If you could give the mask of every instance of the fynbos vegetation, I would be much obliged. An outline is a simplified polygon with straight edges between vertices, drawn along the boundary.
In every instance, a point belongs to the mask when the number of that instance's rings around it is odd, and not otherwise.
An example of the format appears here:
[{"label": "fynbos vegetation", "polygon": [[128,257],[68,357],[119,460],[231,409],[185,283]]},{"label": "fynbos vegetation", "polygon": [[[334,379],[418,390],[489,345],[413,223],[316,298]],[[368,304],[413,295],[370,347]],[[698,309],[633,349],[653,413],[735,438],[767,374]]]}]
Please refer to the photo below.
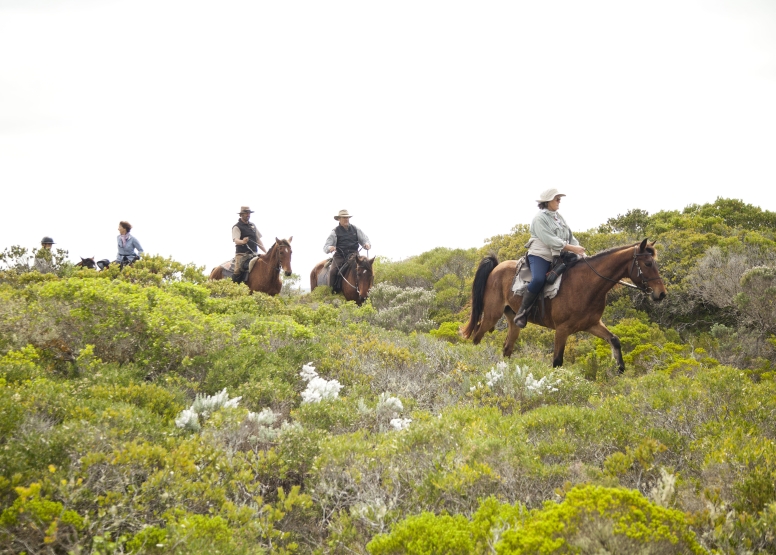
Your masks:
[{"label": "fynbos vegetation", "polygon": [[320,288],[306,295],[290,287],[274,298],[228,281],[208,282],[200,269],[150,255],[129,268],[75,269],[60,256],[50,274],[31,271],[23,248],[5,249],[0,264],[0,553],[330,553],[334,554],[537,553],[776,553],[776,373],[776,308],[776,215],[733,200],[718,199],[715,203],[651,215],[635,209],[579,236],[592,252],[649,237],[656,244],[670,295],[661,306],[645,302],[640,294],[620,287],[611,292],[604,320],[621,339],[627,371],[619,377],[607,344],[582,333],[569,339],[564,368],[551,368],[553,332],[529,324],[512,359],[502,361],[500,326],[478,346],[460,340],[457,330],[468,317],[468,297],[475,267],[483,255],[494,251],[501,260],[521,256],[528,230],[520,225],[477,250],[436,249],[405,261],[376,260],[372,299],[360,308]]}]

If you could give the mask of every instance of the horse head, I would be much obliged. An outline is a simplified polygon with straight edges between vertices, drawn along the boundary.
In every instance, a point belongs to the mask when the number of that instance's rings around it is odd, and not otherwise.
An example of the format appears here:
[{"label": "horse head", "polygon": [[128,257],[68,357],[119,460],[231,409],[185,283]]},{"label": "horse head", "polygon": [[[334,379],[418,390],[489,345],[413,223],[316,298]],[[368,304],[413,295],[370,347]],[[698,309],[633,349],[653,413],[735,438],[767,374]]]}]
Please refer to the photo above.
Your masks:
[{"label": "horse head", "polygon": [[278,268],[282,268],[286,276],[292,275],[291,262],[292,249],[290,244],[293,238],[293,235],[287,239],[279,239],[276,237],[275,245],[278,250]]},{"label": "horse head", "polygon": [[633,261],[630,267],[629,276],[632,282],[642,289],[644,292],[649,293],[653,301],[661,301],[666,297],[667,291],[664,283],[659,273],[657,258],[657,253],[654,247],[655,242],[649,243],[646,237],[634,250]]},{"label": "horse head", "polygon": [[362,256],[357,256],[355,268],[356,276],[355,276],[358,294],[357,304],[360,306],[367,299],[374,280],[373,268],[374,256],[370,259]]},{"label": "horse head", "polygon": [[78,267],[82,267],[90,269],[96,269],[96,263],[94,259],[94,257],[88,258],[79,257],[81,258],[80,262],[76,263],[75,266]]}]

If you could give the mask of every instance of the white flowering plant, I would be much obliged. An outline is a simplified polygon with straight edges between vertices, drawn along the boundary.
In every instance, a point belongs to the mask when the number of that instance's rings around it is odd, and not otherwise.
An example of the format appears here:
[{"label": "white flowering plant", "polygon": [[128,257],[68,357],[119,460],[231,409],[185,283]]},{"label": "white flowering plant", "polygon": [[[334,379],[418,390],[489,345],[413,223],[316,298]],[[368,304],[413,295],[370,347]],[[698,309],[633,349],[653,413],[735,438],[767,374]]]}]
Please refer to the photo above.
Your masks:
[{"label": "white flowering plant", "polygon": [[399,418],[404,408],[400,399],[392,396],[389,393],[385,392],[379,395],[376,410],[377,424],[380,431],[386,430],[386,424],[392,429],[399,431],[405,429],[409,426],[411,419],[407,418]]},{"label": "white flowering plant", "polygon": [[339,393],[343,386],[336,380],[326,380],[318,375],[312,363],[304,364],[300,375],[303,380],[307,382],[307,387],[302,393],[302,403],[317,403],[326,400],[332,400],[337,398]]},{"label": "white flowering plant", "polygon": [[193,403],[190,408],[183,411],[176,417],[175,422],[177,427],[190,431],[199,431],[201,428],[201,423],[209,417],[213,412],[222,408],[236,408],[242,397],[229,398],[226,387],[220,392],[211,396],[212,395],[197,394]]},{"label": "white flowering plant", "polygon": [[501,361],[484,375],[484,384],[482,379],[470,387],[470,396],[486,404],[497,404],[505,408],[513,408],[512,403],[517,403],[524,410],[533,402],[539,401],[542,397],[558,391],[561,380],[555,371],[538,379],[528,370],[517,365],[511,370],[505,361]]}]

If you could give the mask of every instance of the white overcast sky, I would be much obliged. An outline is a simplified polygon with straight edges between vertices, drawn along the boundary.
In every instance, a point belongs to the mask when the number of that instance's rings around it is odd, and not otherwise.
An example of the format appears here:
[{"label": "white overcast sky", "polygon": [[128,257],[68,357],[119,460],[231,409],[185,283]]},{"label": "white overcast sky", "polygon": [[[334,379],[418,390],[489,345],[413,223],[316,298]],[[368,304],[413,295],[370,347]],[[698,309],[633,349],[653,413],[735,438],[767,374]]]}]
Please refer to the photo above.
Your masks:
[{"label": "white overcast sky", "polygon": [[231,229],[240,206],[248,203],[267,247],[277,237],[294,236],[293,270],[306,280],[340,209],[347,208],[372,241],[371,253],[397,260],[441,246],[468,249],[533,218],[538,192],[552,186],[567,194],[560,210],[575,230],[588,230],[629,209],[672,210],[726,196],[776,211],[776,1],[481,1],[349,1],[0,0],[0,249],[16,244],[33,247],[48,234],[77,261],[81,257],[114,258],[117,221],[129,220],[146,251],[210,267],[232,256]]}]

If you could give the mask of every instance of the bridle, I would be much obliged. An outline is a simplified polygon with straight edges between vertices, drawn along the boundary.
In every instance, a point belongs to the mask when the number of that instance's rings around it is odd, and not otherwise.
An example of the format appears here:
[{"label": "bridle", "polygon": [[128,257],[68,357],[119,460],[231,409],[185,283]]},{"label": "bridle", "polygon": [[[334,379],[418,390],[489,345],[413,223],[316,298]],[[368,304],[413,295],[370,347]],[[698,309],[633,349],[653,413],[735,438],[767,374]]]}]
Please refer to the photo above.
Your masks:
[{"label": "bridle", "polygon": [[[583,260],[593,272],[599,277],[608,281],[626,286],[630,288],[636,289],[646,294],[651,294],[653,291],[647,282],[657,280],[663,281],[661,277],[648,278],[644,273],[639,262],[639,257],[648,256],[652,254],[648,252],[638,252],[638,246],[635,246],[631,266],[629,273],[632,275],[635,267],[637,274],[637,279],[640,278],[641,283],[641,287],[619,280],[609,278],[598,273],[584,256]],[[633,281],[637,281],[635,278]]]},{"label": "bridle", "polygon": [[[275,252],[277,252],[277,263],[274,269],[276,272],[280,273],[282,269],[281,247],[287,247],[289,256],[292,254],[291,246],[283,243],[280,243],[276,241],[270,251],[273,251],[271,256],[275,256]],[[267,263],[271,263],[271,259],[269,251],[267,254]],[[276,251],[272,250],[277,247]],[[258,259],[261,260],[261,258]]]},{"label": "bridle", "polygon": [[338,269],[338,271],[342,280],[353,288],[360,296],[360,292],[358,287],[359,285],[359,267],[358,254],[357,252],[353,258],[353,261],[355,265],[355,285],[352,284],[347,278],[345,274],[343,274],[341,268]]}]

